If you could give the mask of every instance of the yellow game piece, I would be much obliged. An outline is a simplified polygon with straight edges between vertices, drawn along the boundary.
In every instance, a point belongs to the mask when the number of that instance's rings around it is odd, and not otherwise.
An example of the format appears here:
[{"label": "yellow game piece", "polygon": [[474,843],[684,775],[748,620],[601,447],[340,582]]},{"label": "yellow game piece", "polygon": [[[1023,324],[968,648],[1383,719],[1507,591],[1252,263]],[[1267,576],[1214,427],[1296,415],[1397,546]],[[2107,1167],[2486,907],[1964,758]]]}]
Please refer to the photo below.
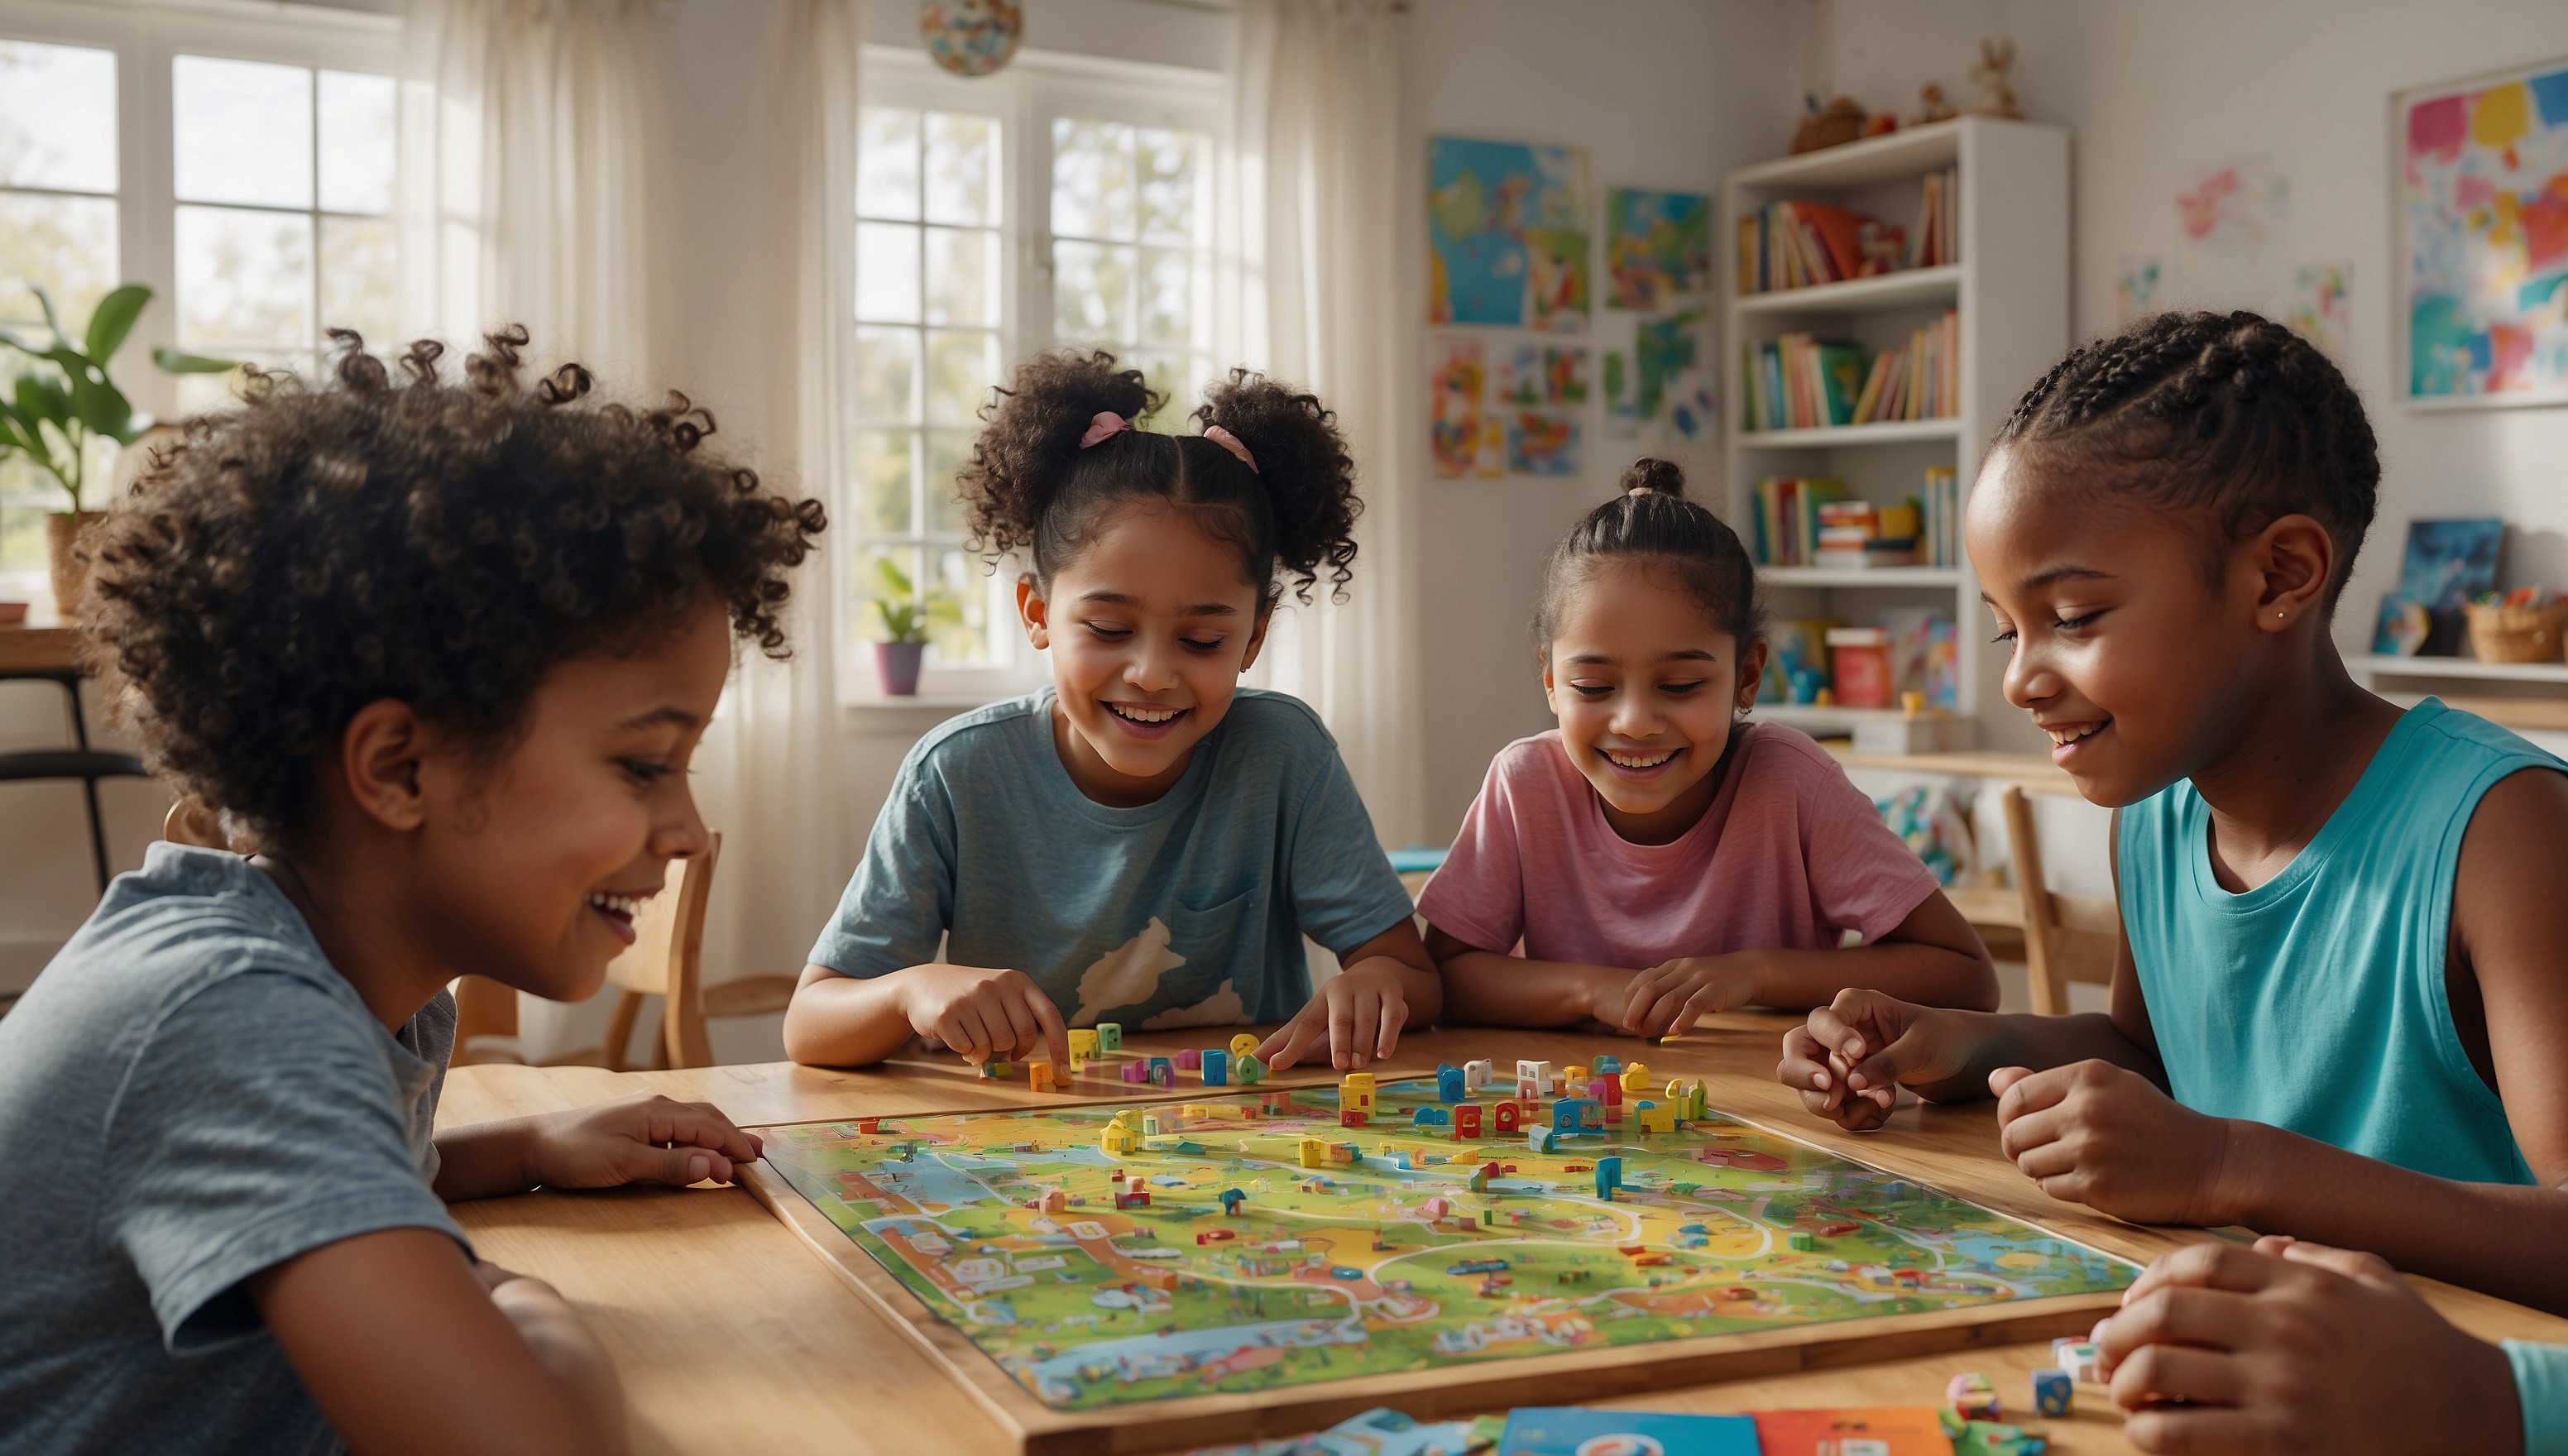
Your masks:
[{"label": "yellow game piece", "polygon": [[1246,1033],[1239,1033],[1234,1036],[1229,1044],[1230,1053],[1235,1057],[1240,1055],[1253,1054],[1261,1041],[1256,1036]]}]

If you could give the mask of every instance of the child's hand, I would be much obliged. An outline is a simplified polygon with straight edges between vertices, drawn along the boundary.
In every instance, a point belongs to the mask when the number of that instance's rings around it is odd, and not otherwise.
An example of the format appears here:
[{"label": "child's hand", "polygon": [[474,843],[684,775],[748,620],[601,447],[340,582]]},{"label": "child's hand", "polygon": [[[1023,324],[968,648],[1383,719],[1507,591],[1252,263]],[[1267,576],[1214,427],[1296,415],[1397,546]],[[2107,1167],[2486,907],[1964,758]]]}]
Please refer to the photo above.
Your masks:
[{"label": "child's hand", "polygon": [[2007,1066],[1990,1074],[1990,1089],[2000,1096],[2001,1149],[2050,1195],[2135,1222],[2207,1226],[2225,1222],[2219,1195],[2231,1123],[2183,1107],[2141,1074],[2093,1058],[2038,1072]]},{"label": "child's hand", "polygon": [[901,1005],[915,1032],[938,1041],[976,1065],[998,1057],[1036,1059],[1037,1050],[1046,1051],[1054,1067],[1066,1069],[1070,1064],[1067,1029],[1051,998],[1022,972],[938,964],[907,969]]},{"label": "child's hand", "polygon": [[2122,1310],[2098,1327],[2099,1353],[2116,1402],[2132,1412],[2121,1435],[2142,1450],[2219,1456],[2291,1450],[2342,1452],[2516,1451],[2523,1441],[2518,1400],[2505,1354],[2449,1325],[2379,1258],[2269,1237],[2251,1251],[2221,1242],[2196,1244],[2161,1258],[2126,1292]]},{"label": "child's hand", "polygon": [[1807,1110],[1853,1132],[1877,1128],[1890,1114],[1900,1082],[1933,1085],[1963,1074],[1977,1045],[1977,1038],[1951,1015],[1869,991],[1848,989],[1785,1034],[1777,1078],[1798,1091]]},{"label": "child's hand", "polygon": [[1667,961],[1634,977],[1621,995],[1622,1013],[1611,1021],[1628,1035],[1675,1035],[1695,1025],[1702,1016],[1747,1005],[1756,999],[1761,983],[1761,972],[1754,951],[1717,956],[1684,958]]},{"label": "child's hand", "polygon": [[1400,973],[1400,963],[1387,957],[1373,957],[1348,966],[1328,982],[1293,1019],[1266,1038],[1256,1053],[1270,1070],[1284,1070],[1325,1040],[1330,1048],[1332,1066],[1341,1071],[1361,1069],[1372,1059],[1391,1057],[1409,1014],[1407,991]]},{"label": "child's hand", "polygon": [[681,1102],[658,1094],[645,1095],[527,1120],[526,1183],[555,1188],[599,1188],[646,1181],[684,1186],[708,1180],[733,1182],[735,1165],[757,1160],[763,1153],[762,1139],[741,1129],[710,1103]]}]

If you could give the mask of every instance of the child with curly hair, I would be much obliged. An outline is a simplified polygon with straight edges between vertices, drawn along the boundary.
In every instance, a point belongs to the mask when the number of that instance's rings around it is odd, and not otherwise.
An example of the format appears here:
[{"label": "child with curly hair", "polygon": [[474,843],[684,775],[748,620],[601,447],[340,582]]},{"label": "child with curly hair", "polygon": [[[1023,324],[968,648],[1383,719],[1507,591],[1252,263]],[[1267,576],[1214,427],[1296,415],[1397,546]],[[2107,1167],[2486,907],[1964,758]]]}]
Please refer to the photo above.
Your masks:
[{"label": "child with curly hair", "polygon": [[761,1146],[711,1106],[651,1098],[432,1133],[456,1019],[446,984],[467,971],[557,1001],[593,993],[669,866],[707,843],[685,774],[741,639],[782,655],[781,607],[823,517],[695,448],[713,423],[675,395],[666,409],[576,408],[589,377],[570,365],[527,392],[515,379],[523,331],[507,331],[447,383],[433,342],[411,345],[394,376],[345,332],[328,383],[261,380],[243,408],[195,418],[94,534],[85,649],[158,774],[217,819],[240,854],[160,842],[110,891],[0,1028],[0,1411],[54,1446],[84,1450],[623,1450],[621,1403],[610,1366],[576,1314],[544,1284],[477,1261],[446,1204],[529,1188],[727,1181]]},{"label": "child with curly hair", "polygon": [[2381,465],[2360,401],[2328,358],[2293,332],[2253,314],[2167,313],[2077,350],[2022,400],[1981,471],[1968,512],[1968,545],[2011,656],[2004,691],[2046,733],[2085,797],[2115,809],[2113,850],[2125,944],[2104,1016],[2029,1017],[1927,1009],[1876,993],[1850,991],[1788,1035],[1779,1074],[1813,1110],[1851,1128],[1880,1125],[1901,1083],[1936,1101],[1998,1094],[2005,1153],[2049,1192],[2133,1221],[2245,1227],[2380,1254],[2404,1269],[2567,1311],[2568,1241],[2568,1100],[2559,1071],[2568,1047],[2568,981],[2556,973],[2568,919],[2554,871],[2568,856],[2568,764],[2486,722],[2430,699],[2403,712],[2352,682],[2328,627],[2376,507]]},{"label": "child with curly hair", "polygon": [[[1531,640],[1557,729],[1511,743],[1495,759],[1449,855],[1420,900],[1455,1018],[1494,1024],[1596,1026],[1628,1034],[1673,1035],[1711,1013],[1750,1005],[1808,1009],[1857,984],[1936,1004],[1994,1008],[1998,990],[1985,948],[1929,872],[1812,738],[1786,726],[1748,723],[1767,654],[1755,570],[1735,531],[1685,496],[1682,470],[1668,460],[1642,459],[1623,475],[1624,492],[1594,508],[1545,558]],[[1864,943],[1840,950],[1846,930]]]},{"label": "child with curly hair", "polygon": [[[1029,642],[1051,655],[1052,686],[946,723],[909,753],[833,921],[819,936],[786,1019],[786,1047],[800,1061],[841,1065],[874,1063],[917,1033],[976,1061],[1042,1051],[1068,1066],[1067,1026],[1111,1020],[1152,1028],[1288,1020],[1257,1051],[1279,1068],[1322,1046],[1340,1069],[1392,1054],[1402,1024],[1436,1017],[1440,990],[1403,891],[1332,740],[1312,710],[1289,696],[1241,688],[1289,577],[1304,601],[1325,572],[1334,589],[1351,579],[1357,501],[1348,451],[1319,400],[1242,370],[1208,391],[1189,437],[1135,431],[1160,398],[1109,355],[1057,352],[1028,361],[994,403],[960,483],[977,545],[1031,556],[1016,596]],[[1313,995],[1302,946],[1306,934],[1339,955],[1344,971]]]}]

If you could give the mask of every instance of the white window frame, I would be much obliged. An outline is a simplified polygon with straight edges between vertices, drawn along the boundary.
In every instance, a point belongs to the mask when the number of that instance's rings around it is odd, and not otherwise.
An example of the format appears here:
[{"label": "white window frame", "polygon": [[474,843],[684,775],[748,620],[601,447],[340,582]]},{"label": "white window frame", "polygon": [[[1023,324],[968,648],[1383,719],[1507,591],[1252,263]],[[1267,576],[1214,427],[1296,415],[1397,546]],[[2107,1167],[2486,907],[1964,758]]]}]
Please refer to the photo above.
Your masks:
[{"label": "white window frame", "polygon": [[[863,53],[862,105],[981,114],[998,118],[1002,128],[1003,251],[1000,342],[1002,370],[1054,344],[1050,214],[1052,163],[1051,118],[1065,114],[1143,126],[1181,128],[1210,135],[1216,159],[1223,149],[1222,72],[1026,50],[996,77],[966,80],[943,72],[915,48],[868,45]],[[1002,622],[992,634],[1005,655],[988,668],[932,668],[921,677],[920,699],[948,708],[990,702],[1033,691],[1050,680],[1049,664],[1011,623]],[[853,540],[839,543],[839,618],[846,650],[840,673],[842,697],[851,708],[892,707],[919,700],[890,700],[879,695],[868,641],[857,632],[869,583],[856,579]],[[854,480],[833,486],[832,520],[855,521]],[[1203,178],[1205,205],[1218,205],[1219,189],[1210,174]],[[1024,568],[1008,560],[998,570],[1010,578]]]}]

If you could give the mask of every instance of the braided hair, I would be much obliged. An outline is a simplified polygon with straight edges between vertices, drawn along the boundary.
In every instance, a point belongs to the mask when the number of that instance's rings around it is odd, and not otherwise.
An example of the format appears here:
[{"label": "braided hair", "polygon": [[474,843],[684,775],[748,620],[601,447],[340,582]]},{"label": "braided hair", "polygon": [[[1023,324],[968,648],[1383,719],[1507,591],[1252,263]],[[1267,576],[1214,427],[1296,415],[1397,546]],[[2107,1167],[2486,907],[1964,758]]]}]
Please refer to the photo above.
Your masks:
[{"label": "braided hair", "polygon": [[1673,573],[1720,631],[1732,636],[1741,655],[1766,635],[1765,609],[1749,554],[1735,531],[1706,508],[1685,498],[1685,475],[1677,463],[1644,457],[1625,470],[1619,495],[1596,506],[1547,553],[1541,573],[1531,634],[1537,657],[1546,662],[1566,595],[1601,558],[1631,558]]},{"label": "braided hair", "polygon": [[2118,334],[2081,345],[2024,395],[1993,443],[2026,456],[2047,476],[2094,484],[2152,506],[2209,513],[2217,519],[2221,546],[2206,553],[2205,573],[2216,585],[2225,548],[2287,514],[2308,514],[2329,531],[2339,558],[2325,601],[2333,610],[2377,509],[2380,468],[2376,438],[2359,399],[2332,360],[2300,335],[2256,313],[2187,311],[2154,314]]},{"label": "braided hair", "polygon": [[1343,599],[1357,550],[1351,531],[1363,504],[1354,491],[1354,463],[1332,414],[1317,398],[1241,368],[1208,389],[1193,418],[1202,428],[1222,428],[1250,452],[1254,468],[1213,438],[1125,430],[1085,448],[1081,441],[1096,416],[1108,413],[1129,421],[1155,414],[1165,398],[1109,354],[1064,350],[1030,358],[982,411],[986,426],[957,476],[973,548],[994,556],[1029,549],[1039,590],[1093,540],[1117,508],[1133,499],[1161,499],[1185,509],[1193,521],[1239,551],[1246,576],[1269,606],[1284,594],[1287,580],[1304,603],[1325,574],[1333,597]]}]

